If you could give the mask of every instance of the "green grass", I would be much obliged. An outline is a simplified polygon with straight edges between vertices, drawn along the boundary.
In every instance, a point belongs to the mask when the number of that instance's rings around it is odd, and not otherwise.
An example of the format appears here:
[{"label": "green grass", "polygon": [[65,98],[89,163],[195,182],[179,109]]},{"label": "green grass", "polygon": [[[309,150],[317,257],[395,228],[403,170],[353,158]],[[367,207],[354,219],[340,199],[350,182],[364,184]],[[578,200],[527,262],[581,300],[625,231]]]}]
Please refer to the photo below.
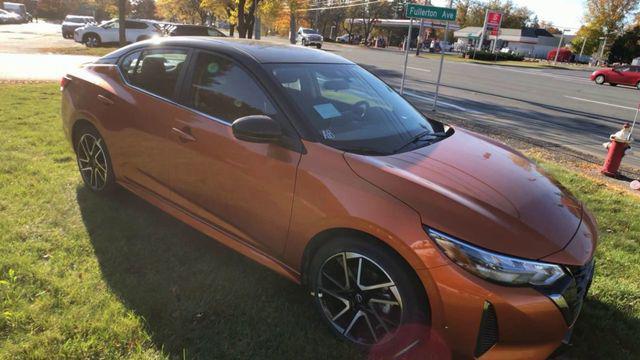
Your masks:
[{"label": "green grass", "polygon": [[[0,84],[0,258],[0,359],[101,358],[296,358],[358,358],[360,354],[334,338],[316,313],[311,298],[304,290],[265,268],[225,248],[124,191],[110,198],[93,195],[82,186],[71,150],[63,137],[59,112],[59,93],[56,84]],[[640,350],[640,201],[551,163],[542,164],[588,205],[599,220],[601,231],[596,278],[575,332],[575,346],[567,355],[572,358],[636,359]]]}]

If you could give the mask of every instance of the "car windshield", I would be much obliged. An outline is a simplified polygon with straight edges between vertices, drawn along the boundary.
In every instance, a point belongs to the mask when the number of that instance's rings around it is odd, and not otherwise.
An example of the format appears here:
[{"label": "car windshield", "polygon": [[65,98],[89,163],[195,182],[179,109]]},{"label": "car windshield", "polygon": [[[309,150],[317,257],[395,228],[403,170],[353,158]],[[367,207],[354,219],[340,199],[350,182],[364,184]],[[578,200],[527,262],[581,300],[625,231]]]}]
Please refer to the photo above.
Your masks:
[{"label": "car windshield", "polygon": [[317,131],[324,144],[343,150],[356,153],[374,155],[385,155],[410,150],[430,144],[443,137],[443,125],[426,118],[396,92],[374,75],[354,64],[272,64],[269,70],[308,121]]},{"label": "car windshield", "polygon": [[319,33],[315,30],[311,29],[304,29],[301,31],[305,34],[317,34]]}]

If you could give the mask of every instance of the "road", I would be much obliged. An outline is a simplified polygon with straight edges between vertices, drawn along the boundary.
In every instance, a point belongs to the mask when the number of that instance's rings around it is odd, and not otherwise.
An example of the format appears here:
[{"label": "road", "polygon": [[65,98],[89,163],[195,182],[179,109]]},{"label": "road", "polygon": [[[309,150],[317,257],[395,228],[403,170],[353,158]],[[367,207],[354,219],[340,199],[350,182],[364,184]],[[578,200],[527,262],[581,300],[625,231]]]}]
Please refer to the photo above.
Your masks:
[{"label": "road", "polygon": [[[440,90],[440,106],[439,111],[498,129],[505,133],[542,141],[602,158],[606,154],[602,144],[627,121],[632,121],[640,98],[640,92],[634,88],[619,86],[615,87],[594,85],[588,78],[590,72],[577,70],[524,68],[445,61]],[[343,45],[327,45],[327,50],[350,59],[368,69],[396,88],[400,88],[403,54],[395,51],[369,49]],[[407,97],[425,112],[431,110],[439,62],[435,59],[418,58],[410,53],[405,87]],[[632,154],[623,160],[626,164],[640,169],[640,157]]]},{"label": "road", "polygon": [[[505,134],[543,141],[557,147],[558,151],[567,148],[601,158],[606,154],[602,146],[610,134],[620,129],[624,122],[632,120],[640,97],[640,92],[630,87],[598,86],[588,80],[589,71],[527,68],[477,64],[445,60],[439,111],[455,117],[461,117],[482,126],[488,126]],[[26,79],[57,80],[70,67],[76,66],[94,58],[77,56],[22,54],[2,54],[7,52],[20,53],[33,52],[43,48],[59,46],[80,46],[72,41],[63,39],[59,32],[59,25],[38,23],[34,24],[0,26],[0,79]],[[345,57],[367,68],[395,88],[400,86],[403,57],[402,52],[326,43],[323,49]],[[409,58],[406,86],[406,97],[426,113],[430,111],[434,92],[439,60],[435,59],[418,58],[411,54]],[[640,170],[640,156],[634,154],[625,158],[625,164]]]}]

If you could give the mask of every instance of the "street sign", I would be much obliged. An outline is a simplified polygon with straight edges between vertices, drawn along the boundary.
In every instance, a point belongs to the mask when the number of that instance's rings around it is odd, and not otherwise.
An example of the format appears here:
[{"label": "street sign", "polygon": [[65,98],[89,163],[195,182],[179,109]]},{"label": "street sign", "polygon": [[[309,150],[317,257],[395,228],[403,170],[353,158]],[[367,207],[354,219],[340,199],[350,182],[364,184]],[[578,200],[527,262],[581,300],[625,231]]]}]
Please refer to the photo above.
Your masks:
[{"label": "street sign", "polygon": [[409,3],[406,9],[406,16],[409,18],[413,18],[426,19],[448,21],[455,21],[457,14],[457,10],[453,8],[448,8],[429,6],[422,5]]},{"label": "street sign", "polygon": [[487,18],[486,23],[487,28],[494,29],[499,28],[501,24],[503,14],[501,12],[489,10],[487,14]]}]

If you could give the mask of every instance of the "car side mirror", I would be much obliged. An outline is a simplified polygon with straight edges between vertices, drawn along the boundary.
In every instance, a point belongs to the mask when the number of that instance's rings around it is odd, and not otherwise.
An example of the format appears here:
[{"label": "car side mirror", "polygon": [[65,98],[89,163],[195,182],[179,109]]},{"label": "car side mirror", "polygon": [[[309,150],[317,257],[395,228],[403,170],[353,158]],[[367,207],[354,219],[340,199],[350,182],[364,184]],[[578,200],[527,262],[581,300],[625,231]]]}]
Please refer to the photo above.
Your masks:
[{"label": "car side mirror", "polygon": [[265,115],[251,115],[236,119],[232,124],[232,132],[237,139],[244,141],[258,143],[274,143],[280,141],[283,135],[283,133],[279,123],[270,117]]}]

